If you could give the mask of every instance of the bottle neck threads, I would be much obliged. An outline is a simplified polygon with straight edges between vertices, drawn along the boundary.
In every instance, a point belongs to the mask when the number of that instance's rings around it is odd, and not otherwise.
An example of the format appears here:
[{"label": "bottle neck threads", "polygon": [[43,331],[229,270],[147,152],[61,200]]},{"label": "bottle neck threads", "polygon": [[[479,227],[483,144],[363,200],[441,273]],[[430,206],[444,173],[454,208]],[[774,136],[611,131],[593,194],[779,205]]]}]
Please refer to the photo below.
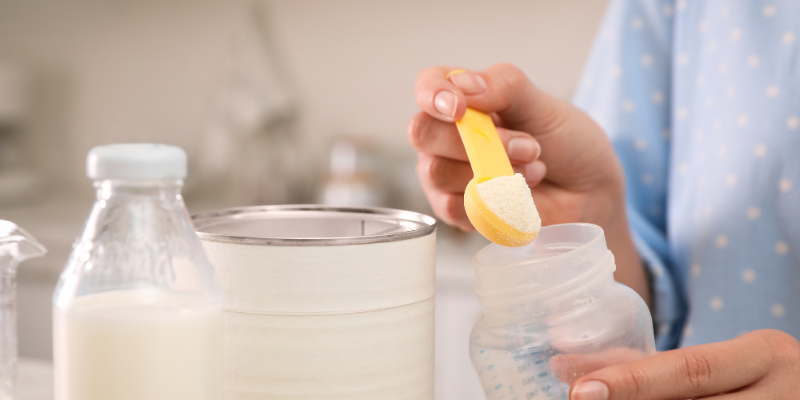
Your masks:
[{"label": "bottle neck threads", "polygon": [[512,248],[495,245],[488,246],[475,255],[474,262],[478,284],[475,289],[486,310],[486,318],[515,319],[525,316],[544,316],[573,308],[581,303],[590,304],[614,286],[613,274],[615,267],[613,254],[607,249],[602,228],[591,224],[564,224],[544,227],[535,241],[528,246]]}]

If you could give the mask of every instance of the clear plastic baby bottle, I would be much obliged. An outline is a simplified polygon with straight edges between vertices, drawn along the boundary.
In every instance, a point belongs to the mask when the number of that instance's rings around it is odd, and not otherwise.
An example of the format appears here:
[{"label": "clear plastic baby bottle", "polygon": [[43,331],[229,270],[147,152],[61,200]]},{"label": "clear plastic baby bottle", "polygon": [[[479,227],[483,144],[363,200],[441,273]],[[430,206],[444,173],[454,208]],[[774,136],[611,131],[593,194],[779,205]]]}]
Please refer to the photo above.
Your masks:
[{"label": "clear plastic baby bottle", "polygon": [[183,150],[173,146],[153,144],[119,144],[92,148],[87,158],[87,173],[95,182],[97,198],[83,232],[76,242],[54,295],[55,400],[173,400],[177,399],[218,400],[222,399],[222,326],[221,293],[212,268],[191,223],[181,196],[182,179],[186,176],[186,156]]},{"label": "clear plastic baby bottle", "polygon": [[491,244],[477,253],[474,262],[478,283],[476,290],[485,309],[484,315],[475,323],[470,342],[471,358],[489,400],[567,399],[570,383],[587,373],[611,365],[632,361],[655,354],[652,320],[646,304],[633,290],[614,281],[615,264],[613,254],[607,249],[602,228],[591,224],[566,224],[543,227],[535,242],[523,247],[512,248]]}]

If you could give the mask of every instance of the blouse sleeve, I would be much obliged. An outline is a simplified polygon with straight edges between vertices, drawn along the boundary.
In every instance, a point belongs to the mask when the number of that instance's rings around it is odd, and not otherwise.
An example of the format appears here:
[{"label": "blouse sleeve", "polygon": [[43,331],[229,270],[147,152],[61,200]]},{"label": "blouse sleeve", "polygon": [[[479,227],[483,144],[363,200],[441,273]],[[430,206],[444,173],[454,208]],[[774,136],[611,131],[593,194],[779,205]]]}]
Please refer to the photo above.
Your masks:
[{"label": "blouse sleeve", "polygon": [[675,5],[673,0],[613,0],[608,8],[573,102],[597,121],[609,136],[626,173],[627,209],[634,240],[640,255],[647,267],[651,278],[654,298],[654,322],[656,326],[656,343],[660,350],[675,348],[679,341],[686,315],[685,295],[679,280],[680,275],[671,261],[666,232],[666,196],[669,168],[670,136],[670,78],[671,72],[672,16]]}]

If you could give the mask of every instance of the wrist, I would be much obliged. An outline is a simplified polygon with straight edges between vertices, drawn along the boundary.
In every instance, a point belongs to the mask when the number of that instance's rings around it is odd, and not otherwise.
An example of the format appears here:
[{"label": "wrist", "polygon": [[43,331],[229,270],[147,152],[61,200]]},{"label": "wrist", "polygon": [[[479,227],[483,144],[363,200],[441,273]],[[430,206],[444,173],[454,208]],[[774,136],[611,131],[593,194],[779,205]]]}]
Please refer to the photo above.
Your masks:
[{"label": "wrist", "polygon": [[633,241],[632,233],[629,226],[626,214],[623,210],[614,220],[610,221],[607,227],[603,227],[605,232],[608,247],[614,255],[617,268],[615,275],[617,282],[627,285],[636,291],[644,300],[652,310],[652,301],[651,284],[644,264]]}]

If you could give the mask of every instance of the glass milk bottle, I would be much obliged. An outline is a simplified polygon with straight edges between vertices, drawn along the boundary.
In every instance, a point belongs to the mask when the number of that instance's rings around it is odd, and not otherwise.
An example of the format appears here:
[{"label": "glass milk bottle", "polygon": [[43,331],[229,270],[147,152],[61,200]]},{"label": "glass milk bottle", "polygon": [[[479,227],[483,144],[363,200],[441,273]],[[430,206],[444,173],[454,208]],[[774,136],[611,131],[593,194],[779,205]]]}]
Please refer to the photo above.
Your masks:
[{"label": "glass milk bottle", "polygon": [[476,290],[485,309],[484,315],[475,323],[470,342],[470,355],[488,400],[523,400],[554,399],[567,400],[570,384],[582,375],[607,366],[634,361],[655,354],[652,320],[645,302],[631,289],[614,281],[615,264],[613,255],[607,248],[602,228],[591,224],[565,224],[543,227],[535,241],[527,246],[512,248],[492,244],[478,252],[474,258],[477,280]]},{"label": "glass milk bottle", "polygon": [[77,241],[53,297],[54,332],[55,400],[207,400],[222,400],[222,328],[221,291],[200,241],[195,233],[181,196],[182,179],[186,177],[186,154],[178,147],[155,144],[118,144],[96,147],[88,153],[86,174],[96,182],[97,198],[83,232]]}]

